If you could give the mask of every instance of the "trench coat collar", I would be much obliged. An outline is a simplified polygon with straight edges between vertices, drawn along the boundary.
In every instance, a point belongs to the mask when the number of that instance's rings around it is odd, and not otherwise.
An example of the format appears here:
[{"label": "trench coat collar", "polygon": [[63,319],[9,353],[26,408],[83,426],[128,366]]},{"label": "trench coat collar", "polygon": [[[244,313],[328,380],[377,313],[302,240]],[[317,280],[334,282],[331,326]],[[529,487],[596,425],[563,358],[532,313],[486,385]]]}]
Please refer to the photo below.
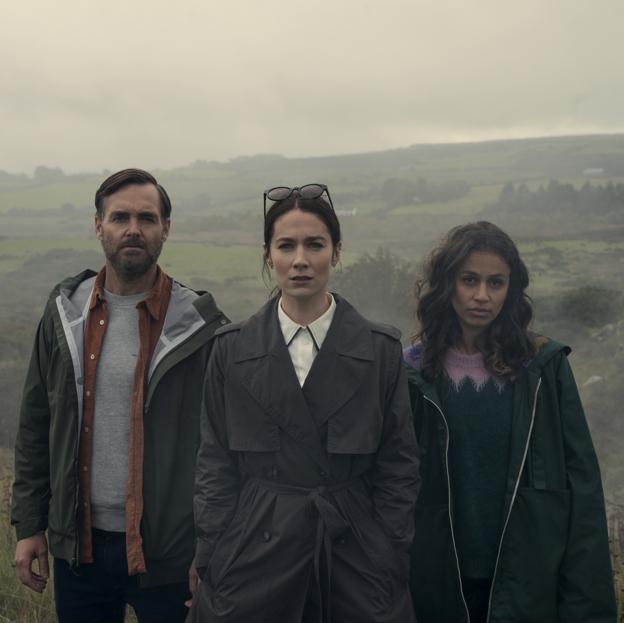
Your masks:
[{"label": "trench coat collar", "polygon": [[329,462],[326,450],[323,446],[319,429],[358,389],[364,381],[366,371],[375,359],[370,324],[346,301],[334,293],[336,308],[333,320],[323,344],[314,361],[303,387],[299,384],[278,320],[276,298],[269,301],[261,310],[242,325],[233,358],[234,363],[241,366],[244,387],[282,430],[301,444],[325,472],[329,473]]},{"label": "trench coat collar", "polygon": [[[345,299],[332,292],[336,305],[336,311],[326,338],[331,340],[333,350],[339,354],[359,359],[373,361],[374,353],[371,331],[368,323]],[[234,361],[239,362],[264,356],[279,349],[280,345],[285,344],[277,316],[277,305],[279,299],[274,298],[269,301],[255,314],[248,319],[241,327],[237,350],[234,355]]]}]

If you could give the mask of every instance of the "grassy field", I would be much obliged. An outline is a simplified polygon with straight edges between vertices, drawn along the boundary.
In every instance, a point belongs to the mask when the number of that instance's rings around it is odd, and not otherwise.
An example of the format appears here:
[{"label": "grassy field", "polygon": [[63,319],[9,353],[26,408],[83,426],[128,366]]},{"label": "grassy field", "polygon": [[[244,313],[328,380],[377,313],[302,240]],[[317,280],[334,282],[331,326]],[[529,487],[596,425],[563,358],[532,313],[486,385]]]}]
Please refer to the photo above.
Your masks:
[{"label": "grassy field", "polygon": [[[11,564],[14,558],[15,544],[14,530],[10,527],[9,518],[10,488],[12,480],[12,452],[0,447],[0,609],[0,623],[54,623],[56,619],[53,598],[53,577],[43,594],[38,594],[21,585],[16,578]],[[136,623],[136,618],[130,608],[126,616],[126,623]]]},{"label": "grassy field", "polygon": [[[50,584],[42,595],[37,594],[20,585],[11,566],[15,545],[14,532],[9,523],[8,513],[10,496],[10,485],[12,478],[11,466],[12,454],[8,449],[0,449],[0,493],[2,497],[0,503],[0,623],[53,623],[55,620],[53,598],[53,588]],[[618,623],[624,623],[624,505],[609,504],[607,509],[614,578],[618,603]],[[137,623],[133,611],[129,609],[126,616],[126,623]]]},{"label": "grassy field", "polygon": [[[420,145],[384,152],[322,158],[286,158],[270,155],[234,159],[228,162],[198,162],[174,170],[153,172],[170,193],[174,204],[172,233],[162,253],[161,266],[185,285],[211,291],[222,309],[235,321],[248,316],[266,300],[269,290],[261,277],[263,189],[280,183],[297,184],[316,181],[328,183],[337,209],[356,210],[356,215],[340,217],[344,241],[341,265],[344,271],[364,253],[374,255],[380,246],[412,265],[414,272],[439,238],[453,226],[484,218],[502,226],[516,241],[531,273],[530,295],[536,300],[536,329],[570,344],[575,352],[571,358],[601,461],[610,501],[609,522],[619,592],[624,591],[622,547],[624,524],[624,469],[621,465],[622,420],[619,416],[621,367],[624,363],[624,320],[615,334],[603,326],[582,327],[561,319],[557,303],[564,292],[591,285],[624,292],[624,241],[621,214],[610,221],[595,215],[534,215],[538,222],[522,214],[483,210],[495,204],[505,182],[524,183],[532,192],[552,179],[579,187],[589,181],[592,185],[624,182],[624,135],[535,139],[458,145]],[[93,231],[93,194],[106,173],[50,178],[0,175],[0,278],[4,295],[0,302],[0,383],[3,390],[2,430],[13,430],[22,369],[30,350],[31,336],[50,287],[64,276],[102,265],[102,253]],[[50,591],[40,598],[16,585],[10,565],[14,544],[7,516],[10,474],[9,453],[0,449],[0,622],[54,621]],[[463,180],[471,187],[465,197],[442,203],[416,203],[388,209],[381,189],[390,177],[438,183]],[[605,172],[594,179],[583,174],[589,168]],[[598,385],[584,385],[595,376],[603,379]],[[406,336],[414,327],[403,327]]]},{"label": "grassy field", "polygon": [[440,215],[446,216],[451,215],[466,218],[464,219],[469,220],[479,213],[484,207],[495,202],[499,195],[502,185],[481,185],[479,186],[473,186],[468,194],[461,198],[442,203],[438,202],[432,203],[423,203],[395,208],[389,213],[394,216],[421,214]]},{"label": "grassy field", "polygon": [[11,564],[13,560],[15,543],[14,532],[9,523],[10,486],[12,479],[12,453],[3,448],[0,452],[0,493],[1,497],[0,516],[0,623],[8,622],[15,623],[53,623],[55,619],[52,587],[48,586],[44,594],[40,595],[24,587],[17,581]]},{"label": "grassy field", "polygon": [[607,511],[609,530],[610,545],[612,554],[612,560],[614,575],[614,582],[618,607],[617,622],[624,623],[624,505],[609,505]]}]

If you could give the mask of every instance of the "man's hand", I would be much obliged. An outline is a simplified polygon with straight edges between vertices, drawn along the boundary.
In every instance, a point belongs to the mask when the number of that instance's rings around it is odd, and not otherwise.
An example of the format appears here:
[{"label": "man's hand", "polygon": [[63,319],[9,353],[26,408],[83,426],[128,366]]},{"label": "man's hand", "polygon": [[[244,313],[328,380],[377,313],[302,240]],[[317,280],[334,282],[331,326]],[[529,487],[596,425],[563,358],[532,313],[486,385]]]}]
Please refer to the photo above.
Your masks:
[{"label": "man's hand", "polygon": [[199,581],[199,576],[195,564],[194,559],[188,571],[189,590],[191,594],[192,598],[185,602],[185,606],[189,609],[192,605],[198,587]]},{"label": "man's hand", "polygon": [[[48,546],[45,533],[39,533],[30,537],[22,539],[17,542],[15,556],[15,564],[17,577],[22,583],[38,593],[43,593],[49,577]],[[37,560],[37,573],[32,568],[33,560]]]}]

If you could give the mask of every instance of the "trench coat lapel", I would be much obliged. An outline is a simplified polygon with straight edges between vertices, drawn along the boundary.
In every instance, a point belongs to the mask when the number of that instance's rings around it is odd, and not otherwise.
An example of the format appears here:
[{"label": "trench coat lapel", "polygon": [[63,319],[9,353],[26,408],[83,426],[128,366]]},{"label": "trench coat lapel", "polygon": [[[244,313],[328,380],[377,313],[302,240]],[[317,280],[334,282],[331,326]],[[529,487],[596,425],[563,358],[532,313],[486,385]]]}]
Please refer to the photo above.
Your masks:
[{"label": "trench coat lapel", "polygon": [[374,360],[374,352],[371,332],[367,323],[354,308],[338,296],[334,295],[337,305],[335,315],[327,335],[306,379],[303,389],[307,404],[318,427],[322,426],[334,413],[348,401],[361,386]]},{"label": "trench coat lapel", "polygon": [[238,349],[235,355],[235,364],[239,367],[243,386],[282,431],[297,441],[315,461],[326,471],[330,471],[329,460],[321,442],[320,436],[301,388],[279,325],[276,306],[278,300],[271,300],[255,315],[250,318],[241,329]]}]

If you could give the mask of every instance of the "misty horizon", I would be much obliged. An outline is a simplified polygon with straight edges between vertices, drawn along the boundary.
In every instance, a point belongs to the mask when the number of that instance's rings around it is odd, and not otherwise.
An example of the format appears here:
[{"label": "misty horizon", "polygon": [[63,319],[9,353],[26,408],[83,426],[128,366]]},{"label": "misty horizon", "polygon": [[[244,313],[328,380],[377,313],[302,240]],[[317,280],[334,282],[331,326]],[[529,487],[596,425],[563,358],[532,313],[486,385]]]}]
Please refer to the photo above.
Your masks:
[{"label": "misty horizon", "polygon": [[515,6],[488,0],[477,3],[355,0],[306,2],[302,0],[268,0],[261,5],[244,0],[221,4],[184,0],[174,6],[164,0],[111,1],[103,5],[64,0],[53,5],[37,0],[12,6],[0,27],[0,53],[3,57],[0,105],[0,171],[27,172],[39,165],[59,167],[68,172],[114,170],[133,164],[148,169],[178,167],[197,160],[224,161],[245,154],[283,154],[289,157],[315,157],[396,149],[407,145],[624,132],[624,84],[618,79],[624,69],[620,34],[624,5],[616,0],[575,4],[562,0],[530,0]]},{"label": "misty horizon", "polygon": [[599,137],[624,137],[624,132],[599,132],[575,134],[530,135],[517,137],[497,137],[478,140],[437,141],[408,144],[396,147],[383,148],[357,152],[345,152],[314,154],[292,154],[264,152],[247,154],[243,153],[223,159],[208,159],[199,157],[167,167],[156,164],[152,167],[145,167],[140,163],[130,163],[120,167],[108,166],[98,171],[82,169],[73,170],[67,169],[55,163],[45,162],[38,163],[29,171],[13,171],[5,169],[0,169],[0,173],[16,176],[25,175],[32,178],[37,168],[61,171],[65,176],[80,175],[98,175],[110,173],[125,168],[143,168],[156,171],[167,171],[187,168],[199,163],[222,165],[234,163],[238,160],[261,158],[272,158],[288,160],[316,160],[328,158],[346,158],[423,148],[440,147],[474,146],[509,142],[536,141],[543,139],[589,139]]}]

